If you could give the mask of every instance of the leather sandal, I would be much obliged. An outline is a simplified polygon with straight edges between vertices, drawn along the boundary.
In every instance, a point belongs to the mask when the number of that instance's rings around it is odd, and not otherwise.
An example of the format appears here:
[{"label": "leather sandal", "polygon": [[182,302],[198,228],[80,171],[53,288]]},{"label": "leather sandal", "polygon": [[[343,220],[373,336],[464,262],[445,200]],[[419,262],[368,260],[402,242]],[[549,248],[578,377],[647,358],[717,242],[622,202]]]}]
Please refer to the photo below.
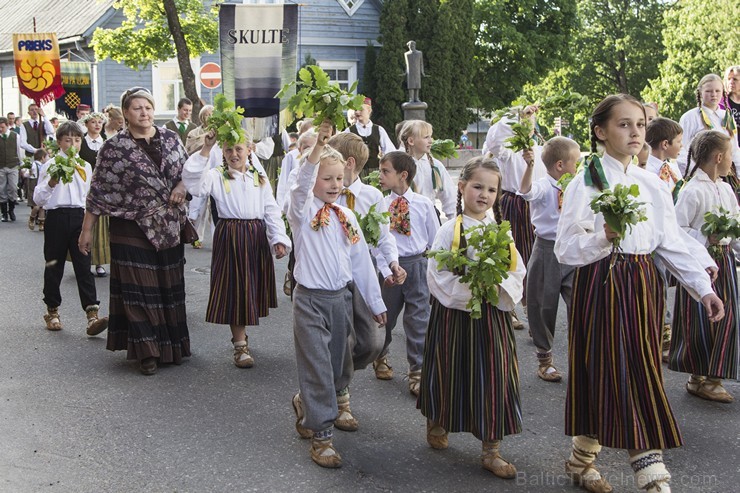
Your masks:
[{"label": "leather sandal", "polygon": [[707,400],[724,403],[730,403],[734,401],[734,397],[722,386],[721,380],[717,379],[711,379],[705,378],[700,380],[692,376],[686,385],[686,389],[691,394]]},{"label": "leather sandal", "polygon": [[345,395],[346,396],[337,397],[338,415],[334,422],[335,427],[341,430],[350,432],[357,431],[359,427],[359,423],[355,417],[354,417],[350,408],[349,394]]},{"label": "leather sandal", "polygon": [[331,438],[326,439],[313,439],[311,446],[311,457],[314,462],[320,466],[327,468],[337,468],[341,467],[342,463],[341,457],[334,447]]},{"label": "leather sandal", "polygon": [[430,446],[435,449],[440,450],[448,448],[448,433],[442,426],[435,424],[430,420],[427,420],[427,441]]},{"label": "leather sandal", "polygon": [[239,346],[234,346],[234,353],[233,358],[235,366],[242,368],[251,368],[254,364],[254,359],[251,354],[248,345],[244,344]]},{"label": "leather sandal", "polygon": [[560,382],[562,379],[562,375],[553,364],[548,364],[539,366],[537,373],[538,377],[548,382]]},{"label": "leather sandal", "polygon": [[376,378],[382,380],[391,380],[393,377],[393,368],[389,365],[387,360],[387,356],[383,356],[374,361],[372,365],[375,373]]},{"label": "leather sandal", "polygon": [[411,371],[408,374],[408,384],[410,393],[416,397],[418,397],[420,392],[421,374],[421,370]]},{"label": "leather sandal", "polygon": [[[502,458],[497,448],[486,448],[487,445],[484,441],[483,448],[483,452],[481,458],[483,468],[491,472],[498,477],[504,479],[512,479],[516,477],[517,471],[514,465]],[[505,464],[497,464],[497,460],[501,461]]]},{"label": "leather sandal", "polygon": [[[594,469],[593,462],[582,466],[573,465],[570,461],[566,461],[565,466],[566,474],[570,477],[572,481],[591,493],[611,493],[614,489],[603,476]],[[590,479],[586,478],[586,473],[592,469],[599,474],[599,479]],[[582,470],[577,471],[578,467]]]},{"label": "leather sandal", "polygon": [[297,432],[302,439],[308,439],[313,437],[313,431],[307,428],[302,425],[302,421],[304,417],[304,412],[302,407],[302,403],[299,392],[292,398],[292,404],[294,412],[296,416],[296,420],[295,427]]}]

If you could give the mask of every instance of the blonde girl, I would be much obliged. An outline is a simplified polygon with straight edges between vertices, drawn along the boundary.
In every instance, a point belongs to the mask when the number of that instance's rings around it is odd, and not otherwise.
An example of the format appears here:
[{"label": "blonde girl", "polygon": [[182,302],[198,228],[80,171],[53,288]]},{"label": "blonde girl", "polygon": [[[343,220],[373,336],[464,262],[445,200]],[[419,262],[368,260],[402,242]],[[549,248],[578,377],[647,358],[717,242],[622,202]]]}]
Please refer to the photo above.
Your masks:
[{"label": "blonde girl", "polygon": [[413,157],[417,166],[417,172],[414,179],[413,186],[414,191],[429,198],[434,204],[437,199],[442,203],[442,211],[448,219],[455,217],[456,210],[455,203],[455,189],[453,181],[443,164],[438,160],[433,158],[431,152],[433,126],[423,120],[410,120],[405,122],[399,134],[399,138],[404,150]]},{"label": "blonde girl", "polygon": [[[720,103],[726,99],[726,95],[722,78],[715,74],[707,74],[700,81],[697,87],[696,94],[697,107],[690,110],[683,114],[679,123],[683,130],[683,148],[677,160],[679,167],[684,175],[688,172],[687,165],[687,154],[694,137],[697,133],[703,130],[714,129],[722,131],[733,138],[732,151],[732,160],[736,166],[740,165],[740,150],[738,146],[736,125],[731,114],[720,107]],[[735,178],[736,174],[734,168],[732,173],[728,176]]]},{"label": "blonde girl", "polygon": [[[522,297],[525,268],[517,252],[516,267],[499,286],[499,303],[495,306],[483,301],[481,319],[472,319],[466,306],[472,295],[469,286],[460,282],[460,276],[448,270],[438,270],[438,263],[430,257],[427,272],[427,280],[432,299],[432,310],[426,337],[419,399],[417,405],[427,420],[427,441],[433,449],[447,449],[449,432],[469,432],[482,441],[482,466],[500,478],[510,479],[516,476],[516,467],[502,458],[499,452],[500,442],[506,435],[521,433],[521,413],[516,345],[510,313]],[[468,162],[462,171],[457,189],[457,217],[441,226],[435,238],[432,249],[466,248],[464,231],[471,227],[491,223],[489,210],[493,208],[496,218],[500,220],[498,200],[501,175],[493,159],[478,157]],[[467,255],[473,259],[476,252],[468,248]]]},{"label": "blonde girl", "polygon": [[251,368],[255,362],[248,345],[246,325],[259,325],[259,319],[269,314],[269,309],[278,307],[272,253],[279,259],[287,254],[291,243],[287,236],[284,223],[263,170],[254,166],[251,150],[246,142],[223,146],[223,165],[209,170],[208,161],[215,143],[215,132],[208,131],[200,152],[191,156],[183,168],[183,180],[189,192],[195,196],[209,195],[215,202],[219,217],[213,237],[210,296],[206,312],[206,322],[230,325],[234,350],[233,363],[240,368]]}]

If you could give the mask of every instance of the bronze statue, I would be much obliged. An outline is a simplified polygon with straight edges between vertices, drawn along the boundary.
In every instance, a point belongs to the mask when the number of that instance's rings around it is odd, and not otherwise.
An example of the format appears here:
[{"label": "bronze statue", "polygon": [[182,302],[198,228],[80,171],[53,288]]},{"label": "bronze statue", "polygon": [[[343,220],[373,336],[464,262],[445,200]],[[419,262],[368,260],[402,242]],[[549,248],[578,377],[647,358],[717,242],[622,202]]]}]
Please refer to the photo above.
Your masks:
[{"label": "bronze statue", "polygon": [[409,41],[407,45],[409,49],[405,54],[406,67],[407,87],[409,94],[409,102],[420,102],[419,93],[421,86],[421,80],[424,75],[425,77],[422,52],[416,49],[415,41]]}]

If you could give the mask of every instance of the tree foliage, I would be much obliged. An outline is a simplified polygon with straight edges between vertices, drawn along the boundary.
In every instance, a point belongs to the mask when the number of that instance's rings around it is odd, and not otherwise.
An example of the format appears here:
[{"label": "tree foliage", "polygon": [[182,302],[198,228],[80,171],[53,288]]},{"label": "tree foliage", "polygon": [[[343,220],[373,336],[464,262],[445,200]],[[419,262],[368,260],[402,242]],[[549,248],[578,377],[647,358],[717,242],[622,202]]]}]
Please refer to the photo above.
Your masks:
[{"label": "tree foliage", "polygon": [[[379,42],[383,45],[378,54],[375,78],[377,91],[373,100],[373,120],[383,126],[395,138],[395,125],[403,119],[400,106],[406,99],[406,95],[402,85],[405,68],[403,55],[406,50],[406,23],[408,12],[408,0],[392,0],[383,3],[380,18],[380,33]],[[372,94],[367,95],[373,99]]]},{"label": "tree foliage", "polygon": [[574,38],[573,52],[575,56],[575,64],[581,76],[575,81],[581,86],[572,89],[599,99],[610,93],[628,93],[638,98],[646,80],[657,75],[658,65],[663,57],[661,40],[662,26],[662,17],[666,4],[663,0],[624,0],[616,2],[607,0],[578,0],[578,11],[580,26]]},{"label": "tree foliage", "polygon": [[676,120],[686,111],[696,105],[695,94],[696,87],[701,77],[712,72],[722,75],[723,70],[740,62],[740,30],[737,23],[740,18],[740,4],[735,0],[716,0],[709,2],[698,0],[680,0],[665,12],[665,29],[663,35],[663,42],[666,56],[659,68],[659,74],[655,74],[644,92],[646,98],[658,102],[662,114]]},{"label": "tree foliage", "polygon": [[371,41],[368,41],[366,45],[363,77],[362,81],[359,87],[359,90],[368,97],[374,98],[377,91],[377,88],[375,74],[377,67],[377,50]]},{"label": "tree foliage", "polygon": [[[98,28],[94,33],[91,43],[97,59],[110,58],[138,71],[149,64],[165,61],[177,56],[186,94],[194,102],[194,106],[199,106],[194,75],[189,64],[189,56],[198,56],[203,53],[214,53],[219,47],[218,19],[217,11],[210,2],[207,6],[200,0],[118,0],[113,6],[123,12],[125,19],[120,27],[113,29]],[[177,23],[186,44],[178,43]],[[168,2],[171,12],[169,20],[166,10]],[[193,113],[197,115],[197,107]]]},{"label": "tree foliage", "polygon": [[475,0],[474,24],[477,29],[475,57],[476,71],[474,92],[480,106],[487,109],[500,108],[507,105],[521,93],[521,88],[528,82],[536,82],[551,69],[570,60],[569,41],[576,24],[576,0]]}]

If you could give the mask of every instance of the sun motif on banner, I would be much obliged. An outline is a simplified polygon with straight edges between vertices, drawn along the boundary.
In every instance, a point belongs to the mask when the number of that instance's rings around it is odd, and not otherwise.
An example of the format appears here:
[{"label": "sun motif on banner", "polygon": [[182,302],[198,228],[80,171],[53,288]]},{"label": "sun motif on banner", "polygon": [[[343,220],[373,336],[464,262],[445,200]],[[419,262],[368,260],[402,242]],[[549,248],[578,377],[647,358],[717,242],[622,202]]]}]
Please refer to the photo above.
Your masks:
[{"label": "sun motif on banner", "polygon": [[81,100],[79,96],[76,92],[70,92],[65,95],[64,100],[67,105],[70,109],[76,109],[79,104],[80,104]]},{"label": "sun motif on banner", "polygon": [[18,71],[18,76],[21,80],[24,86],[33,91],[41,91],[52,85],[56,74],[55,68],[51,61],[33,56],[21,61]]}]

